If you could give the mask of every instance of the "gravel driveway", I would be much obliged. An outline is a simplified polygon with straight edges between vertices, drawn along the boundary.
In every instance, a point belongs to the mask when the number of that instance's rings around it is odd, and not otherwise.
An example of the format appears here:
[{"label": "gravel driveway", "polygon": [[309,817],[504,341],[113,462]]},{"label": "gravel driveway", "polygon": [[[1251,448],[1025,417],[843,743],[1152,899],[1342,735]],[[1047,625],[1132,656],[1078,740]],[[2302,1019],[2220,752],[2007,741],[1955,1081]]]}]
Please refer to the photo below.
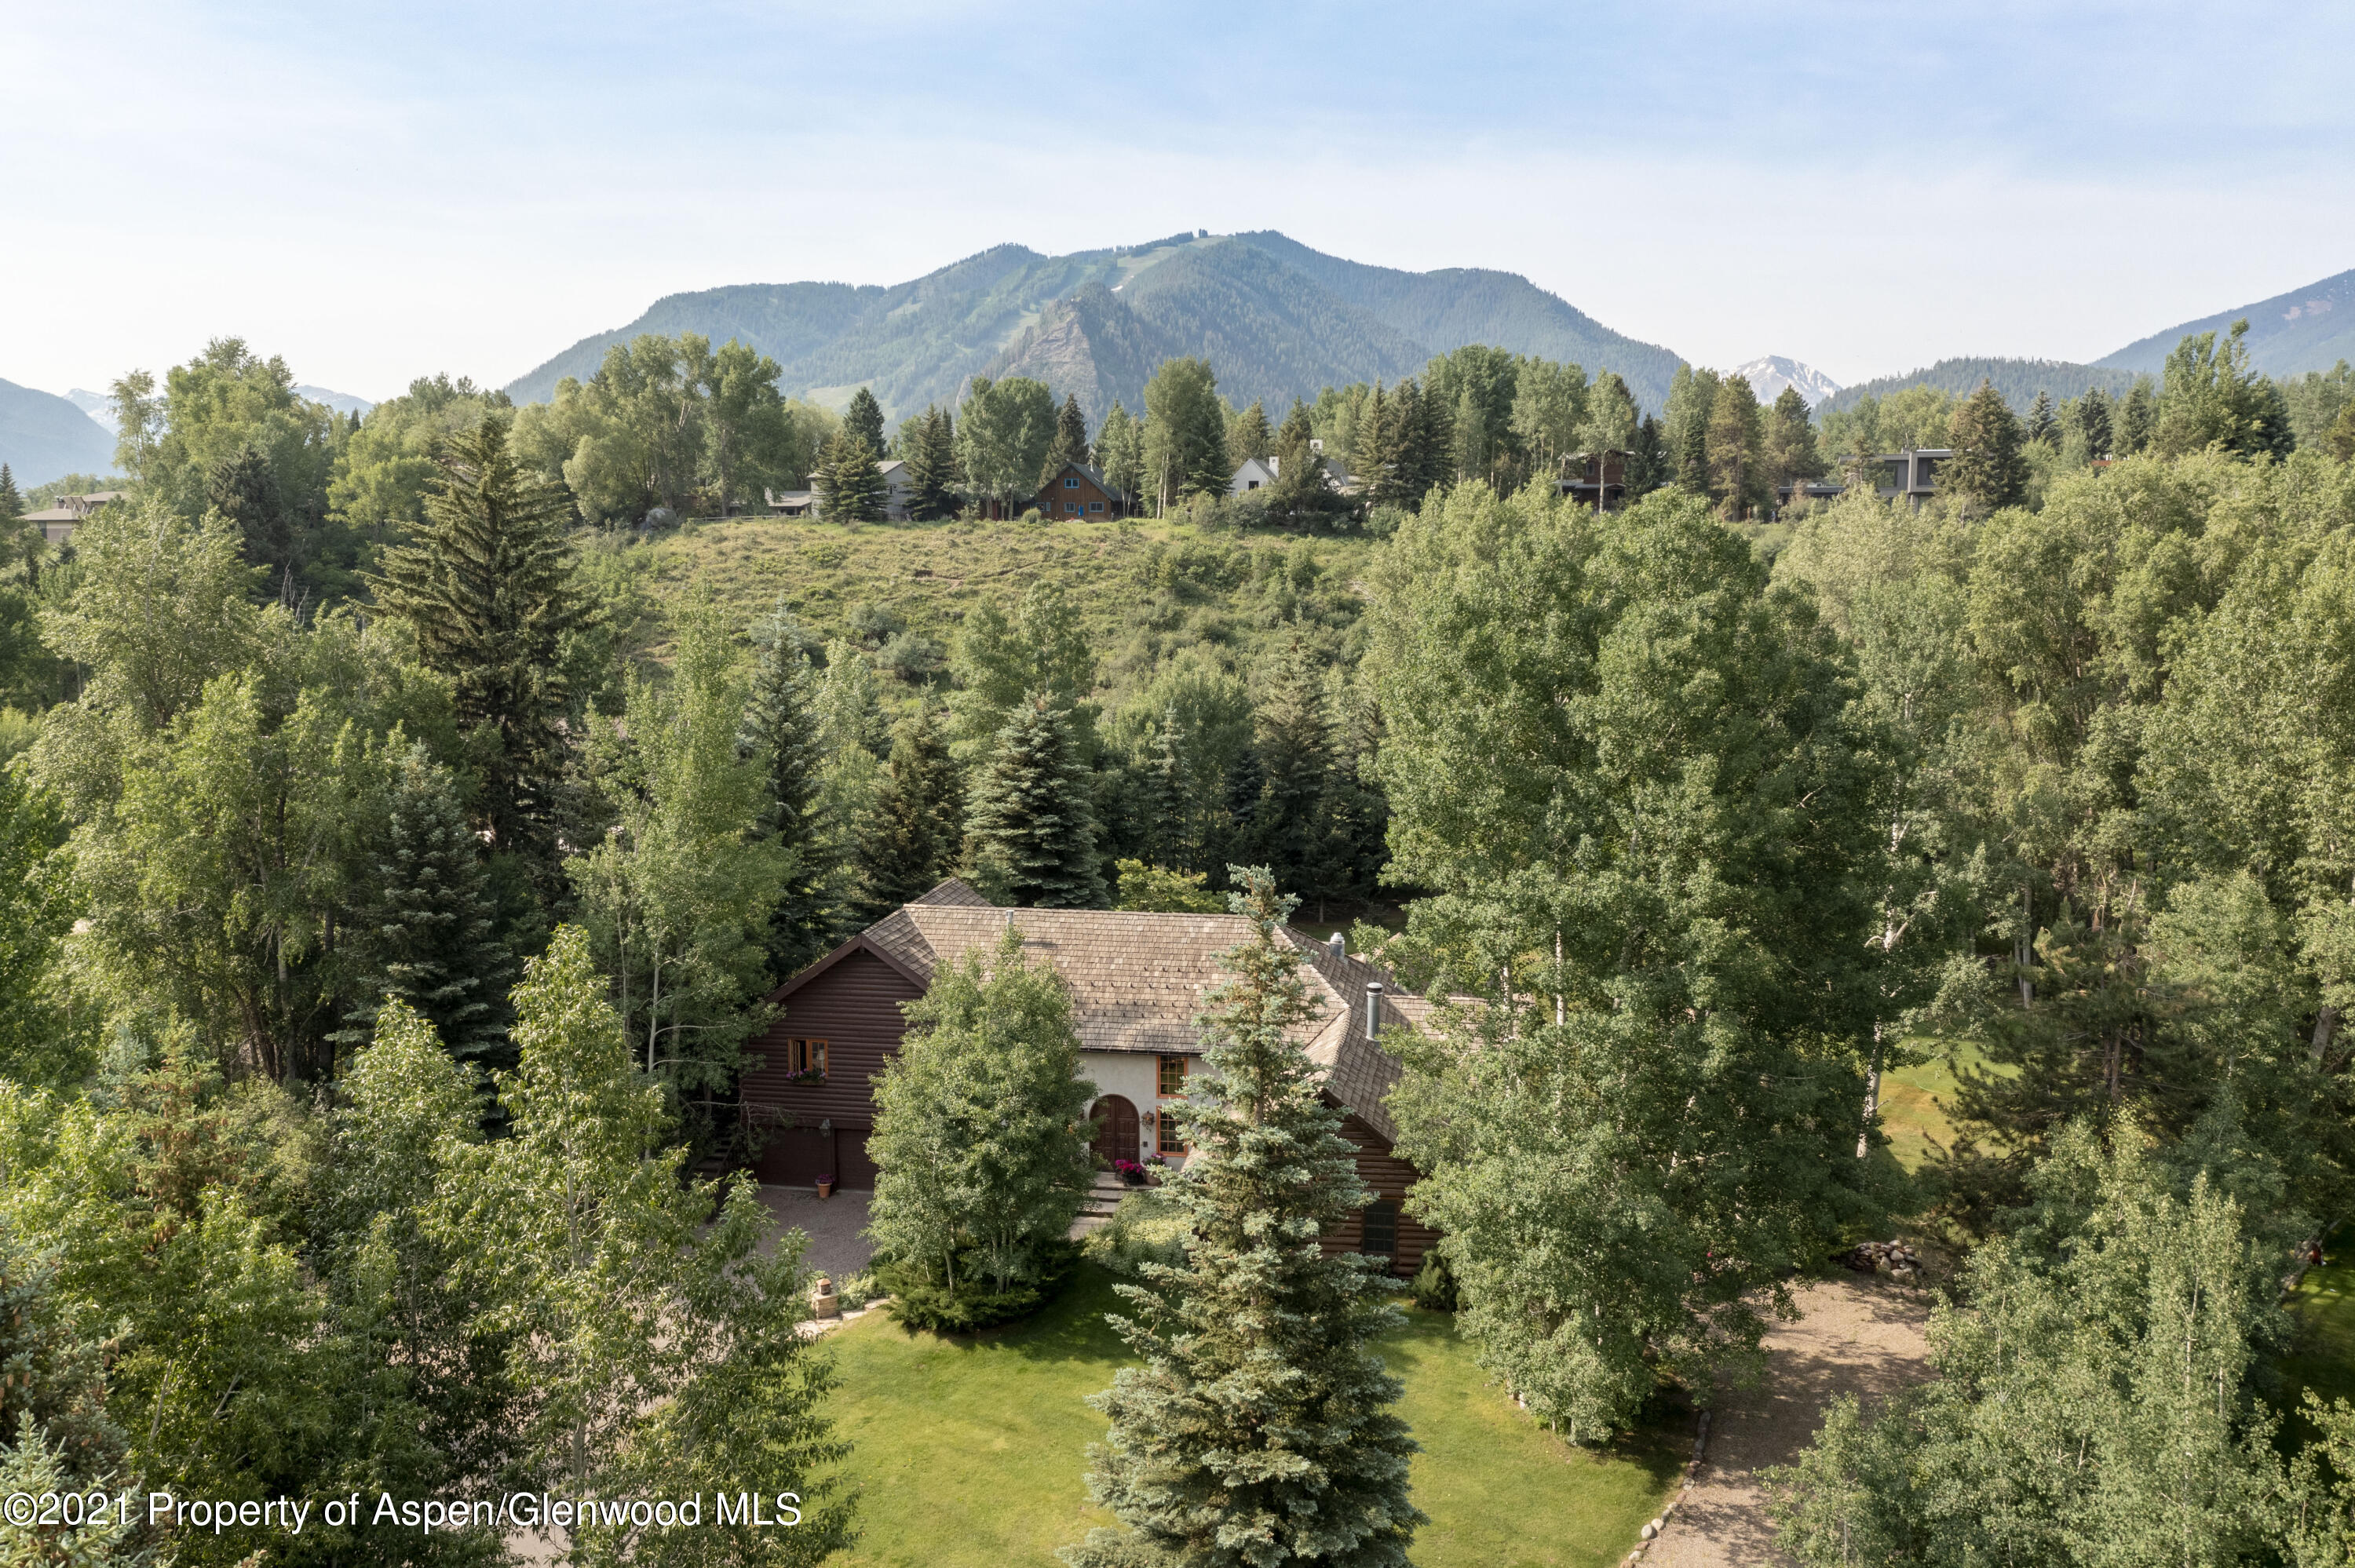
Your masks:
[{"label": "gravel driveway", "polygon": [[868,1192],[838,1190],[833,1197],[821,1202],[811,1189],[762,1185],[759,1195],[776,1218],[773,1237],[797,1226],[810,1238],[804,1263],[814,1272],[838,1281],[866,1267],[874,1248],[861,1234],[868,1222]]},{"label": "gravel driveway", "polygon": [[1867,1403],[1930,1376],[1924,1331],[1929,1305],[1926,1292],[1868,1276],[1813,1283],[1795,1293],[1803,1316],[1797,1322],[1774,1324],[1764,1340],[1770,1353],[1766,1379],[1757,1389],[1730,1393],[1713,1414],[1707,1456],[1687,1496],[1643,1558],[1645,1568],[1745,1568],[1789,1563],[1776,1549],[1757,1471],[1791,1462],[1814,1435],[1827,1404],[1838,1393],[1858,1393]]}]

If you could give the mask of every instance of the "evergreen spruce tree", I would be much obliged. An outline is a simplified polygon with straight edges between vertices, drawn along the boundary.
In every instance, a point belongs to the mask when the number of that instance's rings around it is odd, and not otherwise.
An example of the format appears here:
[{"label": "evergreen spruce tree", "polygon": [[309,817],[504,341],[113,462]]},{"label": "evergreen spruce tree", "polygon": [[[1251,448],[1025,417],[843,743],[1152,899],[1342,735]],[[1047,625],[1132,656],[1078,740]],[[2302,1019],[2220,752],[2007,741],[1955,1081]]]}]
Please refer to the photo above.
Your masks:
[{"label": "evergreen spruce tree", "polygon": [[1636,428],[1625,468],[1625,499],[1630,502],[1672,482],[1674,476],[1660,421],[1656,416],[1646,415]]},{"label": "evergreen spruce tree", "polygon": [[1252,925],[1252,938],[1221,958],[1237,980],[1214,996],[1202,1072],[1180,1114],[1194,1156],[1167,1189],[1187,1215],[1192,1238],[1182,1265],[1146,1265],[1144,1285],[1121,1287],[1135,1315],[1114,1321],[1144,1364],[1123,1370],[1093,1404],[1112,1419],[1106,1442],[1091,1446],[1091,1494],[1121,1521],[1060,1552],[1071,1568],[1195,1568],[1296,1563],[1402,1566],[1422,1515],[1409,1498],[1409,1467],[1417,1446],[1393,1408],[1401,1389],[1374,1347],[1399,1319],[1379,1263],[1356,1254],[1326,1255],[1319,1239],[1368,1201],[1336,1110],[1320,1101],[1316,1073],[1294,1033],[1310,1014],[1296,956],[1282,927],[1292,908],[1264,869],[1234,870],[1242,889],[1231,902]]},{"label": "evergreen spruce tree", "polygon": [[2158,421],[2158,403],[2150,378],[2144,376],[2137,379],[2117,410],[2114,456],[2123,458],[2138,454],[2147,449],[2156,431]]},{"label": "evergreen spruce tree", "polygon": [[564,638],[589,624],[592,612],[577,588],[566,528],[573,510],[568,492],[521,466],[509,446],[507,420],[493,417],[446,443],[426,502],[426,521],[413,543],[386,551],[381,576],[371,580],[379,609],[412,627],[423,663],[453,680],[455,716],[480,755],[476,814],[493,852],[520,853],[545,876],[553,875],[552,799],[567,761],[559,724],[570,699],[559,661]]},{"label": "evergreen spruce tree", "polygon": [[25,510],[22,495],[14,479],[9,465],[0,461],[0,526],[12,523],[22,517]]},{"label": "evergreen spruce tree", "polygon": [[1820,453],[1808,406],[1796,387],[1785,386],[1767,414],[1764,447],[1768,483],[1780,486],[1822,476],[1828,467]]},{"label": "evergreen spruce tree", "polygon": [[788,862],[781,896],[771,916],[766,942],[772,976],[783,980],[829,949],[840,936],[840,910],[834,894],[836,863],[819,806],[826,755],[815,696],[816,681],[801,629],[781,602],[751,630],[755,655],[738,745],[742,755],[762,759],[765,779],[758,832],[787,851]]},{"label": "evergreen spruce tree", "polygon": [[1041,475],[1042,483],[1058,472],[1066,463],[1085,464],[1090,461],[1090,446],[1084,414],[1077,401],[1075,394],[1071,394],[1058,412],[1056,434],[1049,450]]},{"label": "evergreen spruce tree", "polygon": [[930,706],[923,706],[896,732],[876,808],[871,835],[862,851],[869,904],[877,915],[910,902],[951,874],[959,852],[963,833],[964,797],[962,779],[950,755],[947,740]]},{"label": "evergreen spruce tree", "polygon": [[1325,895],[1331,860],[1326,810],[1332,760],[1331,730],[1326,709],[1321,669],[1297,638],[1275,658],[1255,715],[1255,748],[1265,775],[1256,805],[1258,845],[1280,887],[1297,895]]},{"label": "evergreen spruce tree", "polygon": [[947,411],[930,405],[922,414],[902,428],[902,441],[911,487],[911,514],[915,520],[931,521],[952,517],[956,514],[958,485],[952,417]]},{"label": "evergreen spruce tree", "polygon": [[1403,417],[1412,433],[1405,447],[1414,484],[1413,503],[1418,508],[1433,489],[1445,486],[1454,472],[1455,423],[1450,404],[1432,390],[1410,378],[1403,386],[1413,390]]},{"label": "evergreen spruce tree", "polygon": [[1224,779],[1225,805],[1223,819],[1210,823],[1204,848],[1209,858],[1219,863],[1263,863],[1266,858],[1261,831],[1267,771],[1255,740],[1238,750]]},{"label": "evergreen spruce tree", "polygon": [[2025,436],[2027,440],[2057,448],[2060,440],[2060,427],[2055,415],[2053,402],[2048,390],[2040,388],[2033,401],[2027,421]]},{"label": "evergreen spruce tree", "polygon": [[346,940],[357,966],[346,1030],[329,1038],[354,1047],[371,1040],[388,998],[405,1004],[427,1020],[454,1058],[488,1066],[506,1065],[504,999],[513,974],[511,958],[495,937],[494,909],[481,863],[448,772],[419,744],[397,760],[373,862],[371,885],[365,901],[353,912]]},{"label": "evergreen spruce tree", "polygon": [[1351,471],[1366,487],[1370,503],[1377,505],[1397,505],[1390,427],[1391,412],[1384,390],[1379,378],[1363,403],[1348,458]]},{"label": "evergreen spruce tree", "polygon": [[2078,402],[2075,413],[2077,428],[2084,444],[2086,457],[2094,461],[2112,456],[2114,440],[2110,399],[2101,388],[2095,387],[2088,390]]},{"label": "evergreen spruce tree", "polygon": [[879,471],[876,448],[864,436],[847,428],[829,442],[815,478],[818,515],[829,522],[873,521],[884,517],[889,489]]},{"label": "evergreen spruce tree", "polygon": [[1238,465],[1247,459],[1265,460],[1274,450],[1273,434],[1263,401],[1256,399],[1236,418],[1229,437],[1230,459]]},{"label": "evergreen spruce tree", "polygon": [[1024,907],[1104,908],[1108,899],[1097,857],[1091,791],[1067,712],[1038,695],[1020,706],[997,734],[995,748],[975,782],[967,821],[968,857],[977,877],[997,903]]},{"label": "evergreen spruce tree", "polygon": [[296,598],[297,530],[268,456],[250,443],[213,465],[207,481],[207,505],[225,517],[240,535],[247,564],[263,569],[261,588],[270,597],[291,606]]},{"label": "evergreen spruce tree", "polygon": [[886,450],[883,412],[869,388],[862,386],[854,394],[845,412],[843,429],[845,435],[865,440],[871,454],[879,459]]},{"label": "evergreen spruce tree", "polygon": [[2017,503],[2024,494],[2028,475],[2019,422],[1989,381],[1983,379],[1980,388],[1956,407],[1951,421],[1949,441],[1955,452],[1937,475],[1941,491],[1967,498],[1975,509],[1984,513]]}]

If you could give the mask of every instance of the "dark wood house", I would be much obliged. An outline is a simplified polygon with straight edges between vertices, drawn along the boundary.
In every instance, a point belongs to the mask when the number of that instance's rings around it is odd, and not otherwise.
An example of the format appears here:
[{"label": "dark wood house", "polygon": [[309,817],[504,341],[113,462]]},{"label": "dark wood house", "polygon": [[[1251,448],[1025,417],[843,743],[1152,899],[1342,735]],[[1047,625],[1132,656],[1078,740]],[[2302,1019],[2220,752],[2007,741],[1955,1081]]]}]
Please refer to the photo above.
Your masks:
[{"label": "dark wood house", "polygon": [[1091,465],[1069,461],[1049,477],[1039,493],[1035,504],[1044,517],[1069,519],[1104,519],[1123,515],[1124,509],[1118,492]]},{"label": "dark wood house", "polygon": [[[762,1142],[758,1173],[763,1181],[799,1187],[829,1173],[846,1189],[871,1189],[875,1173],[865,1142],[873,1124],[872,1083],[906,1033],[902,1004],[922,995],[941,966],[996,944],[1010,925],[1029,954],[1051,963],[1071,991],[1099,1155],[1107,1160],[1154,1156],[1179,1164],[1188,1156],[1167,1103],[1183,1096],[1203,1050],[1193,1021],[1227,975],[1218,956],[1246,939],[1251,927],[1240,916],[998,908],[954,878],[865,930],[778,988],[770,997],[781,1016],[754,1047],[765,1062],[741,1080],[742,1111]],[[1300,1033],[1308,1056],[1323,1072],[1323,1096],[1340,1111],[1372,1201],[1326,1245],[1390,1255],[1395,1272],[1412,1273],[1434,1234],[1401,1210],[1415,1172],[1392,1149],[1397,1130],[1381,1101],[1400,1075],[1396,1061],[1375,1044],[1380,1029],[1421,1022],[1425,1001],[1398,989],[1387,972],[1298,932],[1291,932],[1316,1013]]]}]

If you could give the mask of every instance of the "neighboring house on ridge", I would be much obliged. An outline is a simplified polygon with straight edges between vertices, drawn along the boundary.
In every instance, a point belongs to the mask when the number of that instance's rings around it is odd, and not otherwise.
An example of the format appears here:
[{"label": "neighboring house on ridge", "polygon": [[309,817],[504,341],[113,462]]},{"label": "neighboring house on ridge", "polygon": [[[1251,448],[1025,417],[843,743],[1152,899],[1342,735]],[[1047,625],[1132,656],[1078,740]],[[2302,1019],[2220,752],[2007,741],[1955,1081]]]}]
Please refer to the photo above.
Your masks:
[{"label": "neighboring house on ridge", "polygon": [[[763,1182],[805,1186],[829,1173],[845,1188],[872,1189],[875,1171],[865,1143],[873,1124],[872,1084],[907,1031],[900,1004],[922,996],[941,967],[994,948],[1009,926],[1021,935],[1026,956],[1050,962],[1071,991],[1098,1154],[1106,1160],[1159,1156],[1181,1163],[1187,1153],[1168,1105],[1183,1096],[1203,1052],[1194,1021],[1228,976],[1218,956],[1250,938],[1251,924],[1240,916],[1001,908],[954,878],[871,926],[785,982],[765,1000],[783,1008],[780,1018],[752,1047],[766,1062],[740,1079],[742,1114],[764,1139],[758,1171]],[[1412,1274],[1436,1234],[1401,1212],[1401,1201],[1418,1172],[1391,1151],[1397,1130],[1381,1101],[1401,1074],[1397,1062],[1374,1043],[1380,1030],[1427,1017],[1425,1000],[1397,989],[1387,972],[1289,928],[1315,1012],[1298,1037],[1321,1073],[1323,1097],[1344,1112],[1343,1134],[1356,1146],[1359,1173],[1374,1198],[1325,1243],[1330,1251],[1371,1251],[1391,1257],[1393,1272]]]},{"label": "neighboring house on ridge", "polygon": [[1046,479],[1034,503],[1044,517],[1056,518],[1103,518],[1121,516],[1124,511],[1118,491],[1092,465],[1068,461]]},{"label": "neighboring house on ridge", "polygon": [[1951,449],[1908,449],[1901,452],[1877,455],[1863,461],[1861,473],[1874,482],[1877,494],[1885,501],[1902,496],[1916,507],[1936,492],[1935,471],[1955,454]]},{"label": "neighboring house on ridge", "polygon": [[[1264,458],[1246,458],[1230,479],[1230,494],[1241,494],[1273,484],[1280,476],[1282,461],[1280,453]],[[1311,440],[1311,447],[1324,469],[1328,484],[1334,489],[1344,493],[1352,493],[1351,480],[1345,464],[1339,459],[1325,456],[1322,439]]]},{"label": "neighboring house on ridge", "polygon": [[[876,466],[886,485],[885,517],[890,520],[908,521],[915,490],[905,460],[878,460]],[[818,474],[806,475],[805,489],[781,492],[763,489],[765,503],[776,515],[818,517],[823,515],[823,505],[816,493]]]}]

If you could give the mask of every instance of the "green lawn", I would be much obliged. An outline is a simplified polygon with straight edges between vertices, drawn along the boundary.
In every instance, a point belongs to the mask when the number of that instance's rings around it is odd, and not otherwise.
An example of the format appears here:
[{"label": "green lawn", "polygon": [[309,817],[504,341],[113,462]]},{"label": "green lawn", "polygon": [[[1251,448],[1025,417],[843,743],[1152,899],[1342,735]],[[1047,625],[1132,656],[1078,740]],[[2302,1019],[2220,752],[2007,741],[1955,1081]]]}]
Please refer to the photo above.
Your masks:
[{"label": "green lawn", "polygon": [[[1884,1075],[1881,1105],[1881,1126],[1891,1142],[1891,1151],[1908,1171],[1919,1170],[1932,1159],[1952,1148],[1956,1132],[1951,1117],[1958,1090],[1953,1065],[1958,1062],[1983,1072],[1990,1067],[1976,1046],[1965,1044],[1953,1047],[1953,1055],[1934,1054],[1922,1065],[1896,1069]],[[1914,1045],[1936,1051],[1941,1043],[1932,1040],[1917,1040]]]},{"label": "green lawn", "polygon": [[[850,1564],[996,1568],[1054,1564],[1052,1551],[1109,1518],[1086,1503],[1085,1446],[1103,1432],[1103,1420],[1081,1402],[1107,1384],[1126,1353],[1101,1317],[1117,1306],[1107,1274],[1089,1264],[1065,1297],[1033,1321],[965,1340],[907,1332],[879,1312],[832,1336],[844,1384],[832,1401],[842,1435],[856,1446],[846,1470],[861,1493],[862,1541],[842,1560]],[[1423,1568],[1600,1568],[1624,1554],[1668,1496],[1686,1447],[1681,1434],[1655,1433],[1601,1455],[1574,1449],[1540,1429],[1487,1383],[1447,1315],[1416,1312],[1388,1352],[1407,1386],[1401,1411],[1425,1448],[1413,1471],[1416,1501],[1431,1518],[1412,1553]]]},{"label": "green lawn", "polygon": [[2310,1389],[2326,1401],[2344,1397],[2355,1402],[2355,1262],[2326,1246],[2326,1255],[2334,1257],[2327,1266],[2308,1269],[2288,1304],[2296,1330],[2292,1346],[2277,1363],[2284,1378],[2280,1403],[2293,1440],[2303,1441],[2312,1431],[2296,1414],[2305,1391]]}]

